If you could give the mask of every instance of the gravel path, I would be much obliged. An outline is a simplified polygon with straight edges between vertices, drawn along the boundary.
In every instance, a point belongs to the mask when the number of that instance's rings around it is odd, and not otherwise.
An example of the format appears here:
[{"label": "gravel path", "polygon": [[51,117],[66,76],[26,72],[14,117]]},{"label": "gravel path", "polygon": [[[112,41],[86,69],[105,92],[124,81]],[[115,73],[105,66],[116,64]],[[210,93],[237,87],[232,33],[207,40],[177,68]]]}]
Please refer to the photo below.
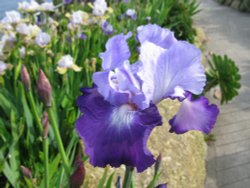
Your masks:
[{"label": "gravel path", "polygon": [[216,141],[208,147],[207,174],[206,188],[246,188],[250,187],[250,14],[239,12],[229,7],[219,5],[219,4],[212,0],[201,0],[200,8],[203,10],[195,17],[197,22],[205,31],[207,38],[207,48],[208,50],[222,55],[227,54],[236,62],[240,69],[242,77],[241,84],[240,95],[228,104],[220,107],[221,111],[214,133],[216,136]]}]

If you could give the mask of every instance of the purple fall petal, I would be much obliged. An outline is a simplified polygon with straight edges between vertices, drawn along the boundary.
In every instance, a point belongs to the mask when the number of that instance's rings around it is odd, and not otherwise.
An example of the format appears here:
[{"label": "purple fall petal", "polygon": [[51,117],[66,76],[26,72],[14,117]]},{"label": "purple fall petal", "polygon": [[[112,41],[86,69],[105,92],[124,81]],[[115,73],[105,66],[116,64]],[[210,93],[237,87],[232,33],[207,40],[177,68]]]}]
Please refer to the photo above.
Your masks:
[{"label": "purple fall petal", "polygon": [[175,116],[168,122],[171,126],[170,132],[174,132],[178,134],[182,134],[190,130],[197,130],[207,134],[209,134],[215,123],[218,115],[219,114],[219,110],[216,105],[213,104],[209,105],[209,103],[208,99],[202,96],[196,100],[192,100],[192,97],[190,93],[187,98],[183,101],[181,106],[179,110]]},{"label": "purple fall petal", "polygon": [[149,24],[147,25],[138,27],[137,30],[138,33],[137,36],[138,39],[141,44],[146,41],[153,43],[158,46],[163,47],[161,48],[167,49],[169,48],[177,41],[174,36],[174,33],[167,29],[161,27],[155,24]]},{"label": "purple fall petal", "polygon": [[131,33],[129,33],[126,35],[122,34],[116,35],[109,39],[107,43],[106,44],[106,50],[104,53],[100,53],[100,55],[99,55],[102,60],[102,66],[103,70],[113,69],[118,67],[122,65],[124,61],[128,60],[130,56],[130,52],[129,47],[126,41],[127,39],[131,37]]},{"label": "purple fall petal", "polygon": [[156,188],[167,188],[167,184],[161,184],[155,187]]},{"label": "purple fall petal", "polygon": [[152,155],[149,151],[146,146],[147,139],[154,127],[161,124],[161,117],[156,106],[153,105],[145,110],[136,110],[133,105],[126,104],[119,107],[116,107],[105,101],[95,88],[86,90],[82,96],[78,98],[77,103],[81,110],[84,114],[76,121],[76,129],[81,138],[84,140],[86,153],[90,158],[90,163],[94,166],[104,167],[109,164],[114,167],[118,167],[123,164],[136,167],[138,172],[141,172],[154,163],[155,161]]}]

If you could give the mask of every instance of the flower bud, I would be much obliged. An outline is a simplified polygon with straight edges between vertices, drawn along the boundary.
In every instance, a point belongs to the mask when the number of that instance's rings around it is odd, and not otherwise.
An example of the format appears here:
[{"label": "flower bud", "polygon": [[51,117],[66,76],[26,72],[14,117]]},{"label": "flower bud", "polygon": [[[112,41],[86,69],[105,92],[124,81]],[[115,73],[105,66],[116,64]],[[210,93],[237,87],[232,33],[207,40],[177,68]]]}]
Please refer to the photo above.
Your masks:
[{"label": "flower bud", "polygon": [[70,180],[70,188],[80,188],[84,181],[85,175],[85,170],[83,162],[80,155],[78,155],[75,162],[75,172],[71,175]]},{"label": "flower bud", "polygon": [[155,167],[154,165],[155,170],[155,174],[156,174],[160,171],[159,170],[161,163],[162,159],[162,155],[160,153],[156,160]]},{"label": "flower bud", "polygon": [[52,95],[52,91],[50,83],[48,79],[42,70],[40,68],[39,73],[37,84],[38,94],[40,98],[46,107],[50,107],[51,105]]},{"label": "flower bud", "polygon": [[23,63],[21,70],[21,79],[24,86],[27,92],[28,91],[29,91],[31,87],[31,83],[29,74],[25,65]]},{"label": "flower bud", "polygon": [[47,138],[49,129],[49,120],[47,112],[45,111],[43,114],[42,120],[42,124],[44,129],[43,130],[43,138]]},{"label": "flower bud", "polygon": [[22,173],[26,178],[31,179],[32,179],[32,174],[30,169],[26,167],[21,165],[21,167],[20,165]]}]

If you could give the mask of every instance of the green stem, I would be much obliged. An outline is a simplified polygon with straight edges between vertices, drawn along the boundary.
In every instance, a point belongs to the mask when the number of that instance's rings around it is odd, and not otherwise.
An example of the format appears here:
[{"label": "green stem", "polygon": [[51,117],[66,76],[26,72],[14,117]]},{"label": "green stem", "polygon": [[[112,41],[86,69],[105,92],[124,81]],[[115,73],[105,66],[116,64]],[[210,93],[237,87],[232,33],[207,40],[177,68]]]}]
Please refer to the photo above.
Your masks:
[{"label": "green stem", "polygon": [[68,176],[69,174],[70,176],[70,171],[68,159],[66,155],[62,141],[58,128],[55,118],[53,111],[51,107],[48,107],[47,110],[47,112],[49,116],[50,123],[53,129],[55,136],[58,146],[59,150],[63,163],[63,165]]},{"label": "green stem", "polygon": [[31,110],[35,119],[36,124],[37,122],[38,128],[40,133],[42,133],[43,129],[43,127],[41,123],[41,120],[38,114],[35,103],[31,90],[30,90],[28,91],[27,92],[27,97],[29,101],[31,108]]},{"label": "green stem", "polygon": [[43,187],[48,188],[49,188],[49,149],[48,151],[49,145],[48,138],[46,137],[45,136],[43,142],[44,156],[44,160],[45,176],[45,186]]},{"label": "green stem", "polygon": [[131,183],[132,181],[133,167],[126,166],[125,176],[124,179],[123,184],[123,188],[130,188]]}]

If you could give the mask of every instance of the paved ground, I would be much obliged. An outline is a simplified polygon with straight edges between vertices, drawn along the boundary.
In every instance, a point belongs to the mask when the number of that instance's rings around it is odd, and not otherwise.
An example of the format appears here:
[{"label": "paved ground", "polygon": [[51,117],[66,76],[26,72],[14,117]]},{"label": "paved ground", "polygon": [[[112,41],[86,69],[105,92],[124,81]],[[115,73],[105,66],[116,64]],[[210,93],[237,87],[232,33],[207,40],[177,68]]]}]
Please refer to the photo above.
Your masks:
[{"label": "paved ground", "polygon": [[207,166],[208,172],[208,176],[206,184],[206,188],[250,188],[250,14],[238,12],[238,11],[228,7],[218,5],[214,0],[201,0],[201,5],[200,7],[202,10],[196,17],[198,24],[203,27],[207,36],[207,46],[208,50],[222,55],[227,53],[231,58],[235,60],[240,69],[242,77],[240,95],[230,103],[221,107],[221,113],[213,133],[216,135],[216,142],[209,146]]}]

